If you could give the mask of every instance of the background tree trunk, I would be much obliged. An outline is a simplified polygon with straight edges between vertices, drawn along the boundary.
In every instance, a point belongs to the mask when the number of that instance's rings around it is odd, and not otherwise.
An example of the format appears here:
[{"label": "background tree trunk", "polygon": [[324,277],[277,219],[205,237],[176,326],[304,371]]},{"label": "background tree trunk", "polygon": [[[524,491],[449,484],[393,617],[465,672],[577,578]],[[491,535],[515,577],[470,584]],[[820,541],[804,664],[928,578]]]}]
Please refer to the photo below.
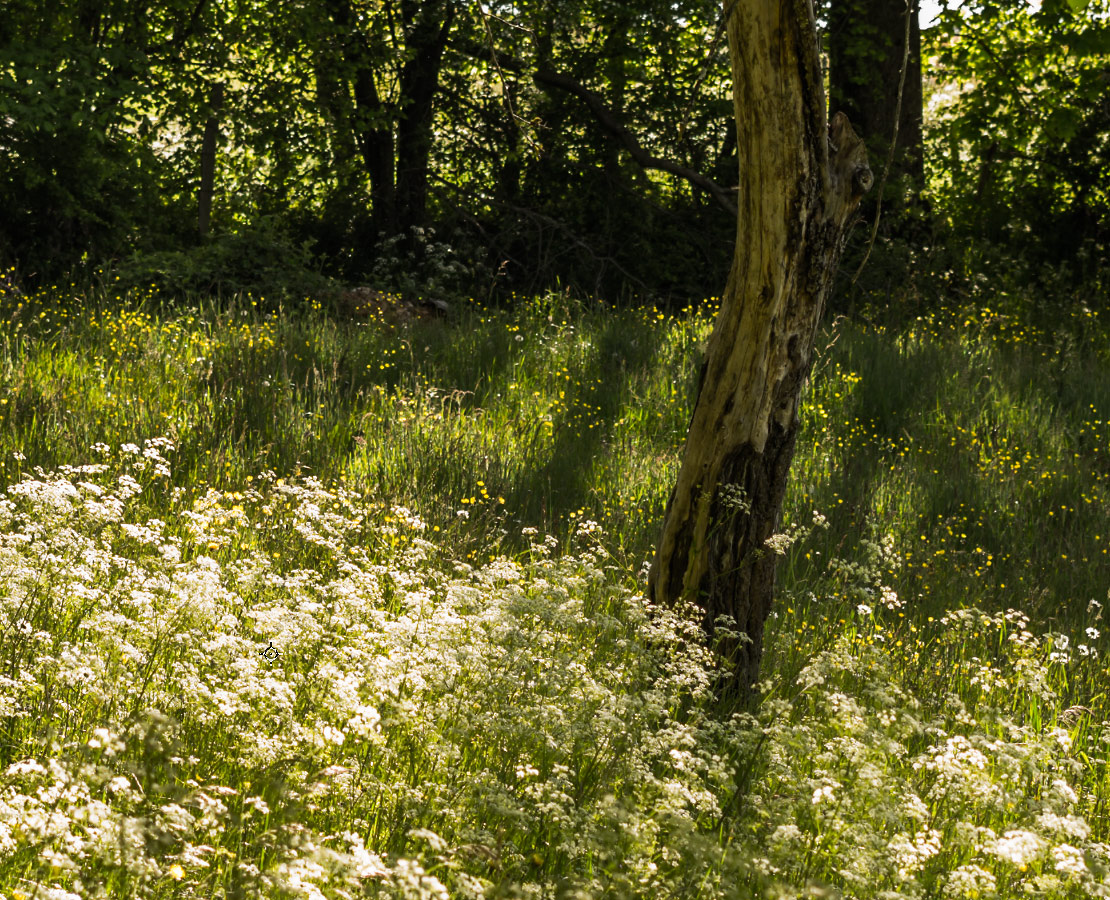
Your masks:
[{"label": "background tree trunk", "polygon": [[206,121],[203,135],[200,162],[200,180],[198,194],[198,232],[201,239],[205,239],[209,234],[212,202],[214,191],[216,152],[219,133],[219,115],[223,102],[223,83],[216,83],[212,88],[210,99],[210,112]]},{"label": "background tree trunk", "polygon": [[[829,10],[828,33],[830,101],[833,108],[843,111],[857,127],[875,158],[885,159],[893,136],[898,89],[905,50],[904,41],[906,6],[902,0],[832,0]],[[924,183],[923,120],[923,103],[920,30],[918,18],[918,0],[909,0],[912,4],[908,60],[900,112],[896,152],[884,195],[884,207],[898,214],[917,208]]]},{"label": "background tree trunk", "polygon": [[[704,612],[705,627],[735,679],[722,683],[722,691],[745,693],[758,677],[764,624],[772,602],[776,557],[766,544],[778,526],[797,431],[799,395],[810,368],[815,334],[858,200],[873,184],[866,151],[843,114],[837,114],[828,128],[811,0],[726,0],[740,171],[738,229],[733,263],[712,336],[677,482],[671,497],[649,582],[649,593],[655,603],[695,602]],[[717,621],[725,615],[734,622],[722,631]]]},{"label": "background tree trunk", "polygon": [[330,15],[338,30],[347,67],[345,75],[354,98],[354,114],[349,123],[369,177],[371,193],[371,212],[375,231],[381,236],[396,232],[394,166],[393,116],[379,94],[375,78],[375,59],[366,38],[360,29],[349,0],[326,0]]},{"label": "background tree trunk", "polygon": [[[444,51],[455,15],[455,6],[431,0],[419,4],[409,1],[401,5],[407,33],[406,48],[414,54],[401,69],[400,80],[401,118],[398,126],[396,196],[398,226],[408,240],[413,239],[409,229],[426,225],[429,165],[434,136],[434,102],[439,89],[439,79]],[[415,251],[419,243],[410,243],[410,251]]]}]

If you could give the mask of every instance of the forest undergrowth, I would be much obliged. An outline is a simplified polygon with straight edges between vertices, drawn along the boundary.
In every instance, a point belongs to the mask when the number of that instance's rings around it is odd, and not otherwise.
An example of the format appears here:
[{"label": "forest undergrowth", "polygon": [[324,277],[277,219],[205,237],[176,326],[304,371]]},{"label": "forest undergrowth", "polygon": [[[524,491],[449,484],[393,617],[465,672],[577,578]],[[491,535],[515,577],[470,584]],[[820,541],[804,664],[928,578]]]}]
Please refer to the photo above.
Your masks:
[{"label": "forest undergrowth", "polygon": [[289,312],[252,298],[162,306],[152,297],[54,287],[29,297],[0,288],[0,890],[12,898],[483,897],[1110,897],[1110,677],[1104,611],[1110,585],[1110,345],[1099,313],[1072,303],[1046,328],[1014,296],[990,296],[882,326],[832,320],[821,337],[782,529],[779,601],[769,625],[760,707],[722,710],[710,697],[714,671],[690,610],[653,610],[643,598],[645,573],[681,448],[713,301],[677,312],[603,307],[546,295],[496,310],[474,303],[442,321],[344,320],[322,305]]}]

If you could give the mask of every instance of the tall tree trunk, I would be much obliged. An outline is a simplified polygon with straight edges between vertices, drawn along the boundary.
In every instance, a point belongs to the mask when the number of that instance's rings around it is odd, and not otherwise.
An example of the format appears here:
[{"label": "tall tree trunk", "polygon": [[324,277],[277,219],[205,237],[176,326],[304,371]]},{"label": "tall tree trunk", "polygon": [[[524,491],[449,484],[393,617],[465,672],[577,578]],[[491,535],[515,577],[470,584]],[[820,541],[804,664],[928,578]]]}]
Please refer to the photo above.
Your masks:
[{"label": "tall tree trunk", "polygon": [[201,239],[207,238],[210,228],[211,209],[214,190],[216,153],[219,134],[219,115],[223,102],[224,85],[218,82],[212,88],[210,99],[210,112],[206,121],[203,135],[200,162],[200,181],[198,193],[198,232]]},{"label": "tall tree trunk", "polygon": [[434,0],[426,0],[419,4],[412,0],[401,3],[406,27],[406,49],[413,53],[402,68],[400,76],[400,101],[402,106],[397,138],[397,196],[398,224],[408,237],[411,228],[425,225],[426,217],[429,161],[433,142],[434,100],[439,88],[439,78],[443,55],[455,13],[455,4]]},{"label": "tall tree trunk", "polygon": [[[663,531],[650,575],[649,592],[655,603],[695,602],[704,612],[704,625],[734,680],[722,682],[722,692],[745,694],[758,677],[764,626],[772,601],[777,556],[766,542],[777,530],[798,427],[799,394],[809,373],[816,331],[858,202],[873,182],[864,146],[842,113],[828,126],[811,0],[726,0],[739,160],[738,226],[734,260],[714,328],[677,482],[667,507]],[[732,617],[727,630],[720,629],[721,616]]]},{"label": "tall tree trunk", "polygon": [[367,40],[354,16],[349,0],[326,0],[329,12],[340,33],[347,70],[345,74],[354,95],[355,109],[350,126],[369,178],[371,187],[371,211],[375,231],[380,235],[394,233],[396,229],[392,114],[380,97],[375,79],[374,58]]},{"label": "tall tree trunk", "polygon": [[924,183],[923,103],[920,31],[918,17],[918,0],[912,0],[908,58],[904,40],[907,9],[904,0],[831,0],[828,27],[830,99],[832,107],[844,111],[859,129],[871,152],[877,159],[885,159],[894,135],[894,126],[903,59],[907,66],[900,109],[896,151],[883,203],[897,213],[917,208]]}]

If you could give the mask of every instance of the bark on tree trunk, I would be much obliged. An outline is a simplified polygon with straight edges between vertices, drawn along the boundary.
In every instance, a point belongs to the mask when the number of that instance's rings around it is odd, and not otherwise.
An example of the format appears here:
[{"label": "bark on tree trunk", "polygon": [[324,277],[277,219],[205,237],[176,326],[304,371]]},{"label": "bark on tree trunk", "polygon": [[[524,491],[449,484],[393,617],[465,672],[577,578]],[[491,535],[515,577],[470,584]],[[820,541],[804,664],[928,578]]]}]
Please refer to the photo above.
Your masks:
[{"label": "bark on tree trunk", "polygon": [[213,86],[210,99],[210,113],[205,125],[202,143],[200,162],[200,181],[198,193],[198,232],[201,239],[205,239],[209,234],[212,202],[214,192],[215,166],[219,128],[219,113],[222,106],[224,86],[221,82]]},{"label": "bark on tree trunk", "polygon": [[374,57],[365,37],[359,29],[349,0],[326,0],[331,17],[338,27],[343,46],[343,56],[347,65],[345,77],[349,79],[355,103],[355,112],[349,124],[370,180],[371,192],[371,212],[375,231],[382,235],[396,232],[392,113],[381,100],[375,80]]},{"label": "bark on tree trunk", "polygon": [[425,0],[422,5],[412,2],[402,3],[402,10],[407,30],[406,47],[414,54],[401,69],[400,92],[403,106],[398,127],[396,197],[399,228],[411,240],[410,228],[424,226],[426,218],[430,154],[433,144],[434,101],[439,89],[439,78],[443,55],[455,13],[455,5],[448,5],[441,15],[441,2]]},{"label": "bark on tree trunk", "polygon": [[[777,529],[797,432],[799,395],[809,371],[816,331],[856,208],[873,181],[864,146],[842,113],[828,127],[811,0],[726,0],[740,173],[736,251],[710,345],[677,482],[667,507],[663,531],[649,578],[649,594],[657,604],[693,601],[704,611],[704,625],[723,662],[721,692],[745,695],[758,678],[764,626],[774,591],[776,555],[766,544]],[[727,630],[718,625],[721,616],[732,617]]]},{"label": "bark on tree trunk", "polygon": [[[829,81],[832,106],[845,112],[856,124],[875,158],[885,158],[893,136],[897,94],[905,51],[904,41],[906,6],[901,0],[832,0],[829,16]],[[916,0],[909,0],[915,6],[911,13],[909,49],[894,161],[888,181],[892,194],[883,198],[896,212],[919,205],[924,182],[922,117],[923,102],[920,31]]]}]

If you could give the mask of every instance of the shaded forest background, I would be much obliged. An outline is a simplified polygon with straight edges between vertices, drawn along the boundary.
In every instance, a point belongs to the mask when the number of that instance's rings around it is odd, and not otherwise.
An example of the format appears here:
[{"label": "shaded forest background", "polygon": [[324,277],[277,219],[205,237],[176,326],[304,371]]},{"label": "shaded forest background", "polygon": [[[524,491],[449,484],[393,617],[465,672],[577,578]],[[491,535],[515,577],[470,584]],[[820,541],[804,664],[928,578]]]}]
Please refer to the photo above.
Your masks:
[{"label": "shaded forest background", "polygon": [[[13,0],[0,20],[0,257],[11,282],[29,286],[84,273],[174,293],[251,291],[271,299],[297,300],[339,281],[421,296],[495,298],[559,287],[612,300],[632,295],[666,303],[713,295],[721,289],[735,238],[736,150],[720,4],[714,0],[519,2],[313,0],[285,3],[173,0],[150,7],[135,0],[36,2]],[[883,196],[884,221],[864,275],[852,283],[870,229],[856,228],[836,302],[912,303],[922,279],[940,280],[945,291],[970,291],[985,272],[1005,271],[1017,286],[1041,282],[1089,297],[1105,264],[1110,223],[1110,1],[1046,0],[1036,10],[1020,0],[950,4],[923,34],[897,2],[829,0],[820,9],[832,110],[844,109],[870,144],[875,173],[882,172],[900,107],[898,138]],[[877,191],[862,210],[872,220]]]}]

